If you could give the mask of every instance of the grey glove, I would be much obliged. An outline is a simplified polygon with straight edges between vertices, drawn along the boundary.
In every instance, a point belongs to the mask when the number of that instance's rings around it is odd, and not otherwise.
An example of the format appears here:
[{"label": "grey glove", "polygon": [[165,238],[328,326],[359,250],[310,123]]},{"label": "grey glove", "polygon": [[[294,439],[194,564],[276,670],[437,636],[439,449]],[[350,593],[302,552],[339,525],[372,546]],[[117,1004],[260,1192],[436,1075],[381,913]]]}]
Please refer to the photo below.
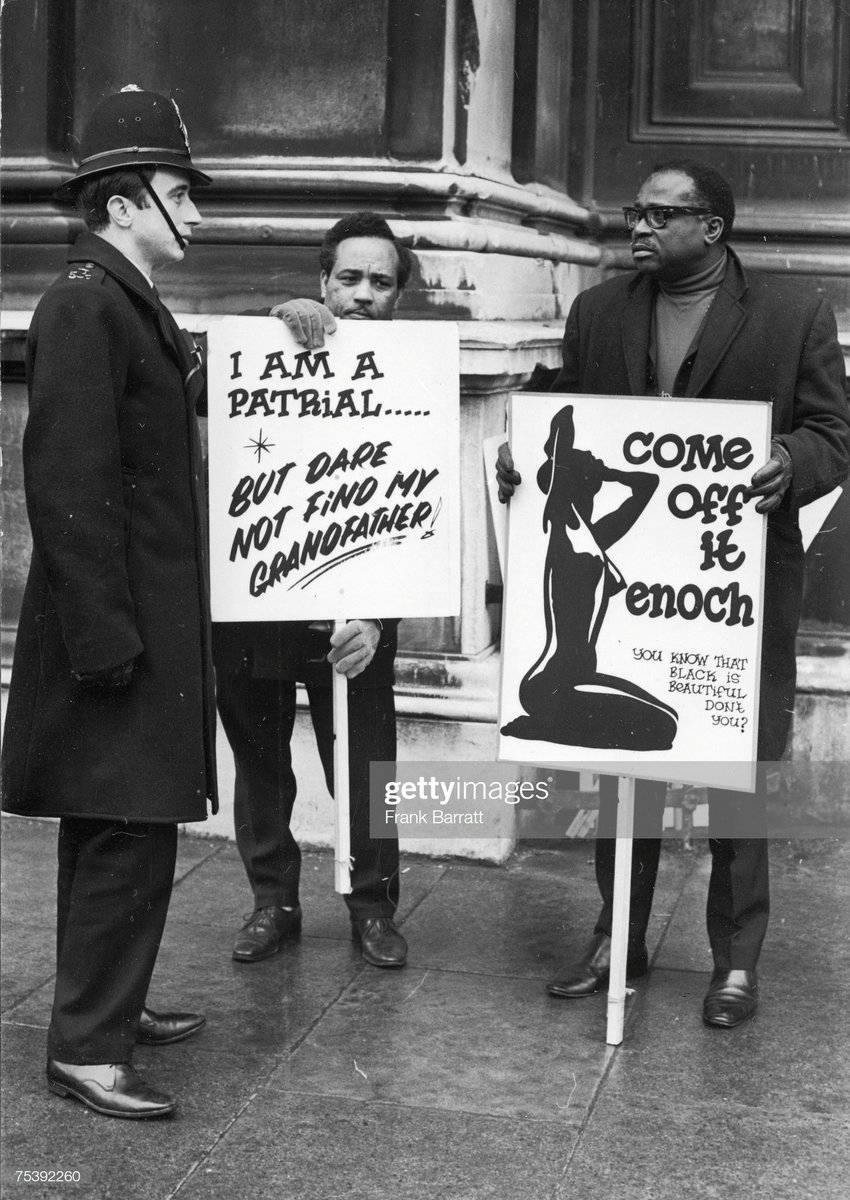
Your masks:
[{"label": "grey glove", "polygon": [[268,314],[283,321],[287,326],[297,342],[311,349],[322,347],[325,341],[325,334],[333,333],[336,329],[336,321],[333,315],[325,305],[312,299],[300,298],[274,305]]}]

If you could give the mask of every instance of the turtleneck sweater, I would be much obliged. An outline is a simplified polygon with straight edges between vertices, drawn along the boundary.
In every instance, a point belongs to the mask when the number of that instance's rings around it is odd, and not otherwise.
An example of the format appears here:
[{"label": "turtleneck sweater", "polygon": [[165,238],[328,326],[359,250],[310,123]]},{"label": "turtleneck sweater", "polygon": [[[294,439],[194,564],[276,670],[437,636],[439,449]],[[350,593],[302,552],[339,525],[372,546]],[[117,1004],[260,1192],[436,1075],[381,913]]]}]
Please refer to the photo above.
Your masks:
[{"label": "turtleneck sweater", "polygon": [[725,276],[727,257],[726,252],[709,267],[683,279],[672,281],[658,281],[658,290],[655,308],[655,368],[659,391],[672,394],[678,372],[683,362],[697,342],[711,303]]}]

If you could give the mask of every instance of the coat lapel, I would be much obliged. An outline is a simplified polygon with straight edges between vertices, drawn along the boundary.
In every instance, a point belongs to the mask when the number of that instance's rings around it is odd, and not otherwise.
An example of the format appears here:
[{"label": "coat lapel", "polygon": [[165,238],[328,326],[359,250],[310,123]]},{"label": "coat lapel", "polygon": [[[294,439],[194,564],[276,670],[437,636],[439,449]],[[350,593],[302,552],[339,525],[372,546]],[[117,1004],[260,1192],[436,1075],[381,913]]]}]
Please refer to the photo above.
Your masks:
[{"label": "coat lapel", "polygon": [[711,304],[701,336],[688,383],[688,394],[695,397],[700,395],[727,351],[730,344],[738,334],[747,319],[742,298],[747,289],[746,279],[737,256],[730,249],[726,274],[723,282]]},{"label": "coat lapel", "polygon": [[654,299],[654,288],[649,279],[638,276],[634,281],[626,297],[622,312],[621,321],[622,346],[626,364],[631,395],[642,395],[646,393],[648,348],[650,343],[652,311]]},{"label": "coat lapel", "polygon": [[156,315],[165,340],[178,362],[187,402],[192,411],[196,411],[205,392],[205,373],[202,353],[193,336],[186,330],[179,327],[171,313],[157,297],[157,306]]}]

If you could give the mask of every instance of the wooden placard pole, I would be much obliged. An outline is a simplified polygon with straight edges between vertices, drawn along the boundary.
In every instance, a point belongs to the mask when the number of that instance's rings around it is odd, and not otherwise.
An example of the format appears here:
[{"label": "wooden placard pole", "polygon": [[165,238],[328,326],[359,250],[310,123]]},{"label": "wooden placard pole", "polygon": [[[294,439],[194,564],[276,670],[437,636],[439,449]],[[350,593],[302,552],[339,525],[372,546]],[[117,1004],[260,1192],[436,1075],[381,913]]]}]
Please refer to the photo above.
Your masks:
[{"label": "wooden placard pole", "polygon": [[[351,857],[350,836],[349,730],[348,723],[348,678],[333,669],[334,767],[335,836],[335,892],[345,895],[351,893],[350,864]],[[334,632],[344,627],[346,621],[334,621]]]},{"label": "wooden placard pole", "polygon": [[630,893],[634,823],[635,779],[619,777],[618,791],[611,955],[607,1012],[607,1045],[619,1045],[623,1042],[626,993],[626,979],[630,906]]}]

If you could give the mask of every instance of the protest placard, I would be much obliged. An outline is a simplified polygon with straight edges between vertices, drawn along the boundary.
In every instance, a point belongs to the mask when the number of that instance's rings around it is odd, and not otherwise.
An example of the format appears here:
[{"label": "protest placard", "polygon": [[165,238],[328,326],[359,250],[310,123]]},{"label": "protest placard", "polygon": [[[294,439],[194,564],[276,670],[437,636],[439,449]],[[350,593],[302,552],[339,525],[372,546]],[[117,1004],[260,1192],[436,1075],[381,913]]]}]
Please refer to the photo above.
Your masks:
[{"label": "protest placard", "polygon": [[500,759],[560,766],[570,765],[611,774],[753,791],[755,783],[765,521],[745,495],[749,478],[769,455],[770,405],[716,400],[518,394],[510,401],[510,438],[514,462],[523,479],[510,504],[500,715]]},{"label": "protest placard", "polygon": [[457,327],[451,323],[341,321],[322,349],[309,351],[298,345],[281,320],[230,316],[209,322],[209,446],[212,615],[218,621],[342,619],[383,614],[400,617],[453,616],[460,608],[459,497],[459,357]]}]

